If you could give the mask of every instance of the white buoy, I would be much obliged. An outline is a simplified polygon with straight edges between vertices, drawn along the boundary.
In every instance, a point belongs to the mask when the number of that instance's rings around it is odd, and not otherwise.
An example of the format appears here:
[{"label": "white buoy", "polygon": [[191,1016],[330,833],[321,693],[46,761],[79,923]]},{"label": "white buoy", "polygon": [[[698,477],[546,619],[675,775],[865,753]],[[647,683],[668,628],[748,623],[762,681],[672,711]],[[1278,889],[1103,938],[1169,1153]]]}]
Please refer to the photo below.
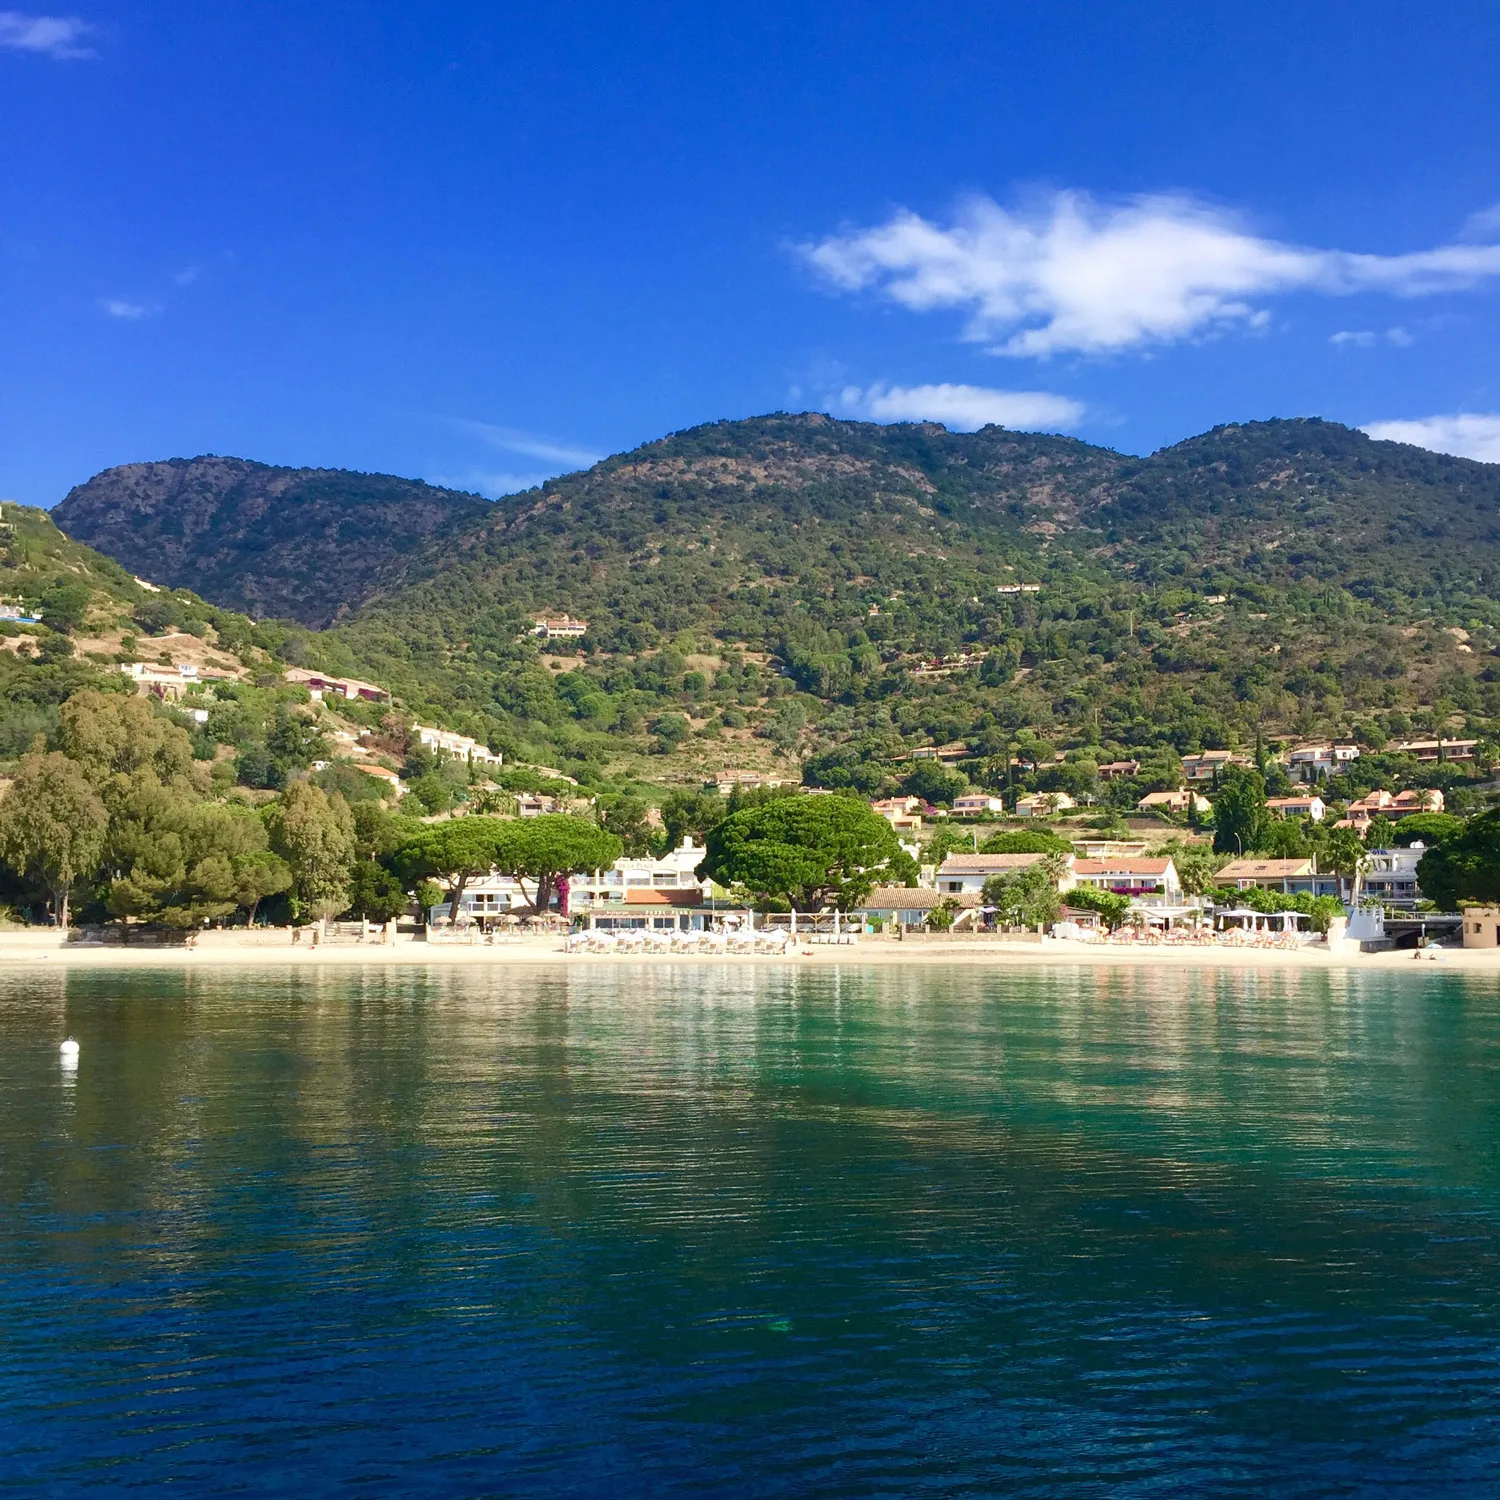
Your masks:
[{"label": "white buoy", "polygon": [[70,1036],[60,1044],[60,1063],[65,1068],[76,1068],[80,1053],[80,1044]]}]

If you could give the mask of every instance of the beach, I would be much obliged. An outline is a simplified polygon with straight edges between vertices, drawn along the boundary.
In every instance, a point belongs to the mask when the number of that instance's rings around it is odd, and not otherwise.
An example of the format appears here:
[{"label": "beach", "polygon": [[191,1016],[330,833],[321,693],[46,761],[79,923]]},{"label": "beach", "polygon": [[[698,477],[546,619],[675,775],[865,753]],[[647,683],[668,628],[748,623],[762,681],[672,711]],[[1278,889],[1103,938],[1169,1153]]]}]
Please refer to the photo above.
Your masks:
[{"label": "beach", "polygon": [[0,967],[58,966],[85,969],[384,967],[403,968],[722,964],[818,967],[915,967],[948,966],[1005,968],[1051,966],[1095,968],[1344,969],[1446,968],[1500,974],[1500,950],[1450,948],[1363,953],[1350,943],[1333,952],[1320,944],[1295,949],[1105,945],[1050,938],[1040,941],[903,942],[869,937],[850,945],[800,944],[785,955],[742,953],[568,953],[561,935],[519,936],[491,944],[432,943],[404,937],[393,942],[318,944],[232,941],[234,934],[206,934],[194,945],[64,943],[53,933],[0,934]]}]

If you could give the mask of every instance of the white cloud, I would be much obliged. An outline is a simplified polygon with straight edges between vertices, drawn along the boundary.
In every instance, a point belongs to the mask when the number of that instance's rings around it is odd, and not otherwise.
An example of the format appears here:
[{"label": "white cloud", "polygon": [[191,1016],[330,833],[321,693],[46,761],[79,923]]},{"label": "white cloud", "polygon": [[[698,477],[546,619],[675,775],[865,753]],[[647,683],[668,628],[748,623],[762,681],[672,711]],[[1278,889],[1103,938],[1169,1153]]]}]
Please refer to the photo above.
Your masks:
[{"label": "white cloud", "polygon": [[1373,348],[1377,340],[1376,334],[1369,330],[1354,331],[1342,330],[1331,336],[1329,342],[1339,347]]},{"label": "white cloud", "polygon": [[589,467],[598,462],[603,455],[572,446],[557,443],[517,430],[482,422],[454,418],[452,425],[461,431],[478,438],[489,446],[571,468]]},{"label": "white cloud", "polygon": [[186,287],[195,283],[201,276],[201,268],[196,265],[189,265],[173,275],[172,280],[177,286]]},{"label": "white cloud", "polygon": [[967,313],[966,339],[995,343],[994,354],[1041,357],[1064,352],[1107,353],[1200,337],[1229,326],[1264,327],[1269,314],[1251,300],[1302,290],[1332,295],[1373,292],[1409,297],[1463,289],[1500,275],[1500,244],[1459,243],[1405,255],[1385,256],[1303,247],[1254,235],[1233,215],[1181,196],[1143,196],[1107,205],[1079,192],[1058,192],[1029,210],[1007,210],[985,196],[969,200],[947,227],[900,209],[886,223],[798,247],[807,261],[833,288],[848,292],[873,290],[913,312],[955,309]]},{"label": "white cloud", "polygon": [[1406,328],[1399,326],[1394,326],[1386,330],[1385,336],[1388,342],[1397,347],[1408,347],[1415,342],[1415,338]]},{"label": "white cloud", "polygon": [[138,321],[153,315],[157,309],[150,306],[121,299],[101,299],[100,306],[107,315],[116,319],[128,321]]},{"label": "white cloud", "polygon": [[0,11],[0,48],[36,53],[62,60],[89,58],[97,55],[93,49],[81,43],[94,29],[78,18],[66,17],[32,16],[12,11]]},{"label": "white cloud", "polygon": [[523,474],[477,470],[470,470],[460,475],[430,475],[427,482],[440,487],[478,493],[492,499],[514,494],[539,486],[547,479],[554,476],[550,473]]},{"label": "white cloud", "polygon": [[971,431],[992,423],[1015,429],[1055,429],[1075,426],[1085,414],[1084,404],[1067,397],[1045,392],[1004,390],[970,385],[942,383],[908,387],[877,384],[864,388],[849,385],[841,391],[838,403],[843,411],[875,421],[938,421],[955,430]]},{"label": "white cloud", "polygon": [[1410,444],[1439,452],[1500,464],[1500,413],[1460,413],[1417,419],[1367,423],[1362,430],[1374,438]]}]

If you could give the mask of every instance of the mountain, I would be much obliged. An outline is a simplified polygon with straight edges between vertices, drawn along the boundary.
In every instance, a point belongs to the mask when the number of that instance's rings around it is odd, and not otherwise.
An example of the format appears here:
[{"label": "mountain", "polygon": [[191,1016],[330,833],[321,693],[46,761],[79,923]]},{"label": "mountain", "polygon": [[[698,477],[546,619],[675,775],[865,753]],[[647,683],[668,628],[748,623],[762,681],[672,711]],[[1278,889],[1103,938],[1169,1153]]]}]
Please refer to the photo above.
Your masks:
[{"label": "mountain", "polygon": [[187,587],[223,606],[263,618],[289,618],[311,626],[324,626],[368,597],[381,573],[432,534],[477,520],[489,507],[480,497],[437,488],[420,481],[334,470],[283,468],[233,458],[201,457],[114,466],[73,489],[51,513],[58,526],[72,537],[114,557],[133,572],[169,587]]},{"label": "mountain", "polygon": [[[287,643],[294,656],[386,682],[412,707],[517,752],[589,773],[624,759],[660,778],[771,754],[829,756],[842,746],[960,740],[993,746],[1021,733],[1112,752],[1168,744],[1180,750],[1246,743],[1258,733],[1360,733],[1368,742],[1433,724],[1500,732],[1500,684],[1491,668],[1500,628],[1492,581],[1500,568],[1500,467],[1431,454],[1313,419],[1232,424],[1140,459],[1067,438],[987,429],[963,435],[930,423],[883,426],[785,414],[695,427],[492,505],[396,480],[324,472],[285,487],[274,539],[204,525],[180,552],[183,579],[211,599],[282,597],[333,629]],[[399,549],[363,528],[372,490],[391,502],[415,489],[437,510],[424,531],[406,525]],[[528,629],[538,611],[569,612],[590,622],[578,655],[543,650]],[[216,492],[202,469],[202,515],[237,514],[233,460]],[[141,534],[172,533],[171,507],[143,489],[134,524]],[[284,529],[347,551],[342,573]],[[98,514],[68,500],[57,517]]]}]

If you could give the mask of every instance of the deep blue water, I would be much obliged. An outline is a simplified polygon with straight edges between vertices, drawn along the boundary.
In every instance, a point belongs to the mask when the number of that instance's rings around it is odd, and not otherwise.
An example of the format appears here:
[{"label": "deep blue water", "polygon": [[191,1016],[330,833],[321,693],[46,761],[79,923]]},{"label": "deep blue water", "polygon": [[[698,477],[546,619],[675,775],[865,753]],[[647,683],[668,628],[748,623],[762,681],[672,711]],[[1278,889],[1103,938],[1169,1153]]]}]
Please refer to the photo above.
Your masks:
[{"label": "deep blue water", "polygon": [[[793,969],[670,965],[537,971],[0,974],[0,1489],[42,1495],[175,1487],[182,1493],[453,1496],[1396,1495],[1500,1494],[1500,981],[1461,974]],[[61,1074],[56,1045],[69,1032],[83,1044],[75,1080]]]}]

